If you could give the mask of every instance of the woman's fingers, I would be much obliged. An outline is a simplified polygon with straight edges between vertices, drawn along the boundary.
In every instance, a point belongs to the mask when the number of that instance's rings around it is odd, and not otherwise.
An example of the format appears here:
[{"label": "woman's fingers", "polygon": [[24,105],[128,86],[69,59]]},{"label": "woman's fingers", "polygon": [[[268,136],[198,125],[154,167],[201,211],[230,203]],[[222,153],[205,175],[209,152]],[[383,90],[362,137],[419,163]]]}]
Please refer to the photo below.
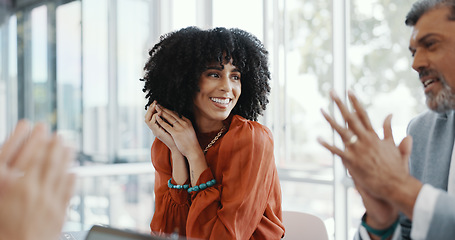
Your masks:
[{"label": "woman's fingers", "polygon": [[167,123],[165,129],[170,132],[173,131],[178,130],[182,130],[191,127],[192,129],[192,125],[191,121],[183,116],[180,116],[175,112],[158,105],[157,108],[159,109],[158,111],[159,117]]},{"label": "woman's fingers", "polygon": [[146,112],[145,116],[144,117],[145,122],[148,124],[150,122],[152,115],[152,109],[151,105],[150,105]]},{"label": "woman's fingers", "polygon": [[151,120],[154,113],[155,114],[157,112],[156,109],[156,103],[157,105],[156,101],[153,101],[149,106],[144,117],[144,119],[147,125],[150,127]]},{"label": "woman's fingers", "polygon": [[[158,113],[155,113],[152,118],[151,123],[152,121],[151,128],[151,129],[154,135],[160,139],[160,140],[165,141],[164,139],[170,137],[170,132],[169,134],[168,130],[171,130],[172,127],[169,127],[169,125],[165,126],[166,122],[164,121],[160,118]],[[168,129],[167,131],[166,129],[166,128]]]},{"label": "woman's fingers", "polygon": [[157,105],[158,112],[161,118],[165,120],[169,125],[173,126],[174,124],[179,123],[180,118],[176,112],[175,114],[175,112],[165,108],[160,105]]},{"label": "woman's fingers", "polygon": [[175,127],[173,126],[179,123],[179,118],[177,118],[170,114],[164,111],[162,112],[160,112],[159,117],[167,123],[170,127]]},{"label": "woman's fingers", "polygon": [[157,124],[159,127],[172,135],[173,127],[174,126],[170,125],[169,120],[167,120],[161,116],[157,114],[155,114],[156,116],[156,120]]}]

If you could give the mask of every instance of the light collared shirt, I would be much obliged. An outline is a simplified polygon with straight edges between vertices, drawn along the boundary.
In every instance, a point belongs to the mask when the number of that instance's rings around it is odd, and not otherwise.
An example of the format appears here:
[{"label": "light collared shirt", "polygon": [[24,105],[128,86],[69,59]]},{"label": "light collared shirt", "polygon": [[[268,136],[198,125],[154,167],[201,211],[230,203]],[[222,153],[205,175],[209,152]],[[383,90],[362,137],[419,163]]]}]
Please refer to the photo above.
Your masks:
[{"label": "light collared shirt", "polygon": [[[439,196],[439,194],[443,194],[443,190],[435,188],[429,184],[425,184],[420,191],[413,210],[413,226],[411,230],[411,238],[417,240],[425,239],[429,230],[429,227],[431,223],[433,214],[435,209],[436,202]],[[449,195],[455,195],[455,156],[454,152],[455,148],[455,144],[452,151],[451,161],[448,180],[448,187],[447,191]]]}]

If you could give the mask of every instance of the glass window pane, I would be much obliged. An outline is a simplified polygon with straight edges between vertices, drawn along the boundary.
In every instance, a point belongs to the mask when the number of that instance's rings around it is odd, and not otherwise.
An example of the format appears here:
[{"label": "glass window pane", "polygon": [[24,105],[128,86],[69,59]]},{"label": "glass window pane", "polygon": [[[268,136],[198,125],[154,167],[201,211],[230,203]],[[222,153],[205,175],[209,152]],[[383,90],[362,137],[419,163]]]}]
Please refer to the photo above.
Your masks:
[{"label": "glass window pane", "polygon": [[47,34],[48,30],[47,26],[47,7],[43,5],[33,9],[30,14],[31,32],[31,66],[32,93],[32,101],[33,105],[32,112],[30,117],[35,121],[53,122],[53,110],[51,105],[52,101],[51,102],[52,93],[49,79],[48,78],[48,41]]},{"label": "glass window pane", "polygon": [[118,115],[119,113],[117,135],[121,137],[117,148],[119,161],[150,161],[149,154],[151,144],[153,140],[153,134],[144,122],[145,111],[144,107],[146,103],[145,94],[141,92],[144,84],[140,79],[143,74],[143,68],[148,56],[148,50],[153,47],[151,36],[153,29],[149,29],[154,25],[150,23],[150,2],[139,0],[118,0],[118,55],[117,59],[118,71],[118,102],[119,104]]},{"label": "glass window pane", "polygon": [[[196,26],[197,24],[197,0],[176,0],[172,1],[173,6],[172,7],[172,17],[173,15],[172,24],[172,28],[173,30],[177,30],[190,26]],[[199,26],[202,27],[204,26]]]},{"label": "glass window pane", "polygon": [[129,229],[145,233],[149,233],[150,229],[149,225],[154,211],[153,184],[154,175],[152,173],[148,174],[118,175],[110,176],[87,176],[79,178],[76,184],[76,194],[71,198],[67,215],[67,221],[65,222],[64,231],[73,231],[88,230],[92,225],[97,224],[109,225],[121,229]]},{"label": "glass window pane", "polygon": [[82,3],[83,43],[83,96],[83,147],[84,153],[92,156],[96,160],[109,161],[106,158],[108,150],[108,119],[108,71],[108,6],[106,0],[87,0]]},{"label": "glass window pane", "polygon": [[229,1],[213,1],[213,27],[239,28],[249,32],[253,34],[260,39],[264,39],[263,32],[263,0],[250,0],[246,1],[242,0],[233,0]]},{"label": "glass window pane", "polygon": [[421,85],[416,73],[411,68],[411,57],[408,48],[410,33],[410,28],[404,25],[404,19],[411,6],[412,2],[408,0],[393,1],[379,0],[353,0],[351,4],[350,45],[348,50],[350,86],[359,97],[369,113],[374,127],[379,129],[378,133],[382,134],[382,123],[386,116],[391,113],[394,115],[392,126],[394,130],[395,140],[400,141],[405,135],[407,125],[410,119],[420,112],[425,109]]},{"label": "glass window pane", "polygon": [[58,132],[77,149],[81,150],[81,106],[82,102],[81,95],[82,80],[81,57],[81,2],[75,1],[73,2],[59,6],[56,10],[56,26],[57,66],[57,110],[58,114],[57,119]]},{"label": "glass window pane", "polygon": [[360,226],[361,220],[362,215],[365,213],[365,209],[360,195],[356,189],[352,187],[348,189],[348,195],[347,193],[348,201],[348,217],[347,215],[348,223],[347,225],[348,229],[348,239],[354,239],[354,236],[357,231],[358,227]]},{"label": "glass window pane", "polygon": [[286,155],[280,156],[279,167],[303,170],[314,177],[329,180],[333,179],[332,160],[331,154],[319,145],[316,140],[318,136],[328,140],[332,137],[332,132],[320,113],[321,108],[327,109],[329,105],[328,93],[332,86],[332,1],[308,0],[288,0],[286,13],[288,21],[286,44],[286,81],[283,85],[284,101],[286,129],[285,143]]},{"label": "glass window pane", "polygon": [[17,66],[18,68],[17,39],[17,19],[15,15],[14,15],[9,18],[9,26],[8,42],[8,46],[7,57],[8,64],[7,85],[7,102],[8,100],[7,109],[7,115],[8,121],[7,121],[9,128],[12,128],[16,123],[18,119],[18,86],[18,73]]}]

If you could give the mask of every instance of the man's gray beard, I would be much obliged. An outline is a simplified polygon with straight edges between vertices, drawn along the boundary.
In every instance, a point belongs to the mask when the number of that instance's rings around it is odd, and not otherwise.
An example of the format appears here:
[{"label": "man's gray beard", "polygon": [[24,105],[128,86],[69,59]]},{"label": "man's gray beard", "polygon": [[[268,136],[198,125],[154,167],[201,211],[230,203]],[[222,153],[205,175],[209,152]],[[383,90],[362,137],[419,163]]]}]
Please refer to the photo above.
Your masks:
[{"label": "man's gray beard", "polygon": [[455,93],[453,93],[451,87],[450,87],[442,76],[440,76],[439,79],[443,87],[436,95],[431,92],[427,93],[426,96],[426,103],[429,108],[434,111],[440,113],[455,109]]}]

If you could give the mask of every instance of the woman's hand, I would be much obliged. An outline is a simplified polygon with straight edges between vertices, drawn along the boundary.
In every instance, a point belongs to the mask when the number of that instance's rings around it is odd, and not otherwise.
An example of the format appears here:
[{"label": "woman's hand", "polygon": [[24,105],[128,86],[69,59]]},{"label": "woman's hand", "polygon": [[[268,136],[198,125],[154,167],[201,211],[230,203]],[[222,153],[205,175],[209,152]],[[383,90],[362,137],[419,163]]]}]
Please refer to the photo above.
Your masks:
[{"label": "woman's hand", "polygon": [[[179,152],[185,156],[189,165],[190,179],[192,186],[196,185],[201,173],[208,167],[204,154],[197,139],[195,131],[190,120],[184,117],[179,117],[178,114],[159,105],[156,106],[157,114],[156,121],[166,132],[170,134]],[[180,170],[175,169],[175,165],[174,163],[173,178],[182,177],[176,172]]]},{"label": "woman's hand", "polygon": [[[145,116],[145,121],[156,137],[160,140],[170,149],[173,163],[172,164],[172,177],[177,184],[183,185],[188,180],[188,170],[185,158],[190,151],[188,149],[189,144],[194,145],[193,149],[200,150],[196,135],[190,121],[185,118],[179,118],[177,114],[158,105],[155,100],[149,107]],[[185,138],[186,134],[182,134],[181,130],[189,134],[190,138]],[[178,121],[183,123],[177,126]],[[192,159],[191,157],[186,159]],[[181,126],[185,125],[185,127]]]},{"label": "woman's hand", "polygon": [[170,133],[165,130],[158,122],[158,119],[162,120],[159,116],[158,109],[157,105],[158,105],[156,101],[154,101],[149,107],[145,115],[145,122],[147,125],[152,131],[155,136],[156,137],[160,140],[173,152],[178,151],[178,149]]},{"label": "woman's hand", "polygon": [[157,115],[156,120],[159,125],[164,130],[171,136],[176,146],[181,153],[188,159],[193,159],[199,155],[203,154],[198,141],[196,135],[195,131],[190,120],[184,117],[179,117],[177,113],[176,113],[159,105],[156,106]]}]

